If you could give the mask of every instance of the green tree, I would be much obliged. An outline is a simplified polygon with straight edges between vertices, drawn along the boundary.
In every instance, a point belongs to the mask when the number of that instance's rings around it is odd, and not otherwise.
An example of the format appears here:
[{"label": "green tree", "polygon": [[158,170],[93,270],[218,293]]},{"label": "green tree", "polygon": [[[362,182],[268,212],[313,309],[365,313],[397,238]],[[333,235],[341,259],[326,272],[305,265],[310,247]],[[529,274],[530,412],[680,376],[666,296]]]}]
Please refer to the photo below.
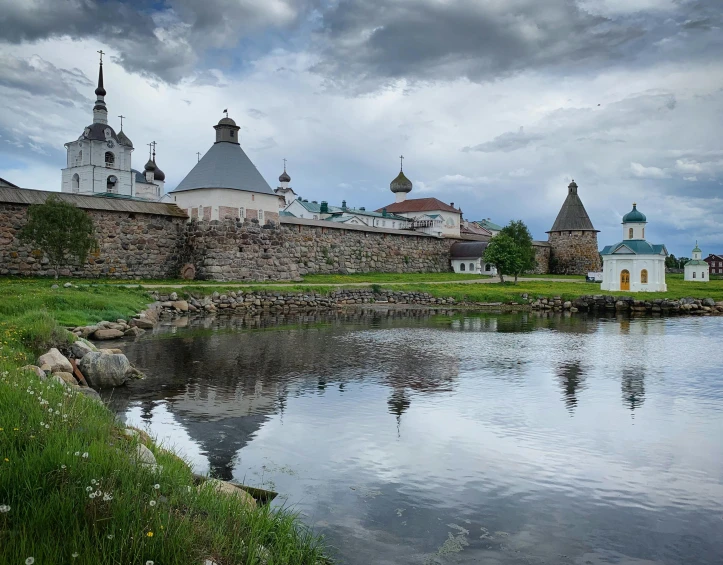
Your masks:
[{"label": "green tree", "polygon": [[534,248],[532,243],[533,241],[531,233],[524,222],[520,220],[513,220],[499,232],[505,234],[512,238],[517,248],[518,261],[516,263],[517,269],[509,274],[514,274],[516,284],[519,274],[525,271],[534,270],[537,265]]},{"label": "green tree", "polygon": [[666,268],[673,269],[677,269],[678,267],[678,261],[675,256],[674,254],[670,254],[665,260],[665,264]]},{"label": "green tree", "polygon": [[70,264],[72,258],[80,265],[85,263],[88,253],[97,248],[98,244],[94,236],[94,228],[91,218],[82,210],[71,204],[62,201],[55,196],[51,196],[42,204],[35,204],[30,206],[27,213],[28,220],[25,226],[20,230],[19,237],[22,242],[30,244],[38,248],[45,254],[55,271],[55,279],[58,279],[59,267]]},{"label": "green tree", "polygon": [[519,247],[515,241],[510,235],[501,232],[491,238],[485,251],[484,257],[485,261],[494,265],[499,273],[501,282],[504,282],[504,275],[514,275],[522,270],[523,258]]}]

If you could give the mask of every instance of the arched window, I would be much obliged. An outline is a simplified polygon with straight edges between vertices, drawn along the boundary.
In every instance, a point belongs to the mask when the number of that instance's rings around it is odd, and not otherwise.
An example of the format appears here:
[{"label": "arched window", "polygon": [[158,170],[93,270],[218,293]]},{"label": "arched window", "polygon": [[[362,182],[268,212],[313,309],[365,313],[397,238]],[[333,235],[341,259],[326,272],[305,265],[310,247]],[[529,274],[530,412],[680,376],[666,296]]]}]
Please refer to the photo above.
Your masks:
[{"label": "arched window", "polygon": [[71,183],[72,188],[72,192],[75,193],[79,192],[79,184],[80,178],[79,180],[79,176],[77,173],[73,175]]},{"label": "arched window", "polygon": [[705,272],[701,272],[701,278],[704,279],[705,277]]},{"label": "arched window", "polygon": [[106,152],[105,155],[105,166],[108,168],[113,168],[115,162],[115,158],[113,153],[111,152]]},{"label": "arched window", "polygon": [[645,239],[645,229],[643,226],[642,231],[642,239]]},{"label": "arched window", "polygon": [[631,239],[633,238],[634,231],[633,228],[629,228],[628,233],[628,238]]},{"label": "arched window", "polygon": [[472,272],[475,270],[474,265],[475,264],[471,263],[469,265],[469,271]]},{"label": "arched window", "polygon": [[488,262],[486,265],[485,263],[485,270],[486,272],[490,272],[491,270],[491,266]]},{"label": "arched window", "polygon": [[460,266],[460,271],[465,271],[466,267],[467,266],[463,263],[461,263]]},{"label": "arched window", "polygon": [[640,279],[641,277],[641,284],[647,284],[648,282],[648,272],[646,269],[642,269],[641,272]]},{"label": "arched window", "polygon": [[694,278],[696,278],[696,272],[693,272],[692,274],[692,278],[696,279]]}]

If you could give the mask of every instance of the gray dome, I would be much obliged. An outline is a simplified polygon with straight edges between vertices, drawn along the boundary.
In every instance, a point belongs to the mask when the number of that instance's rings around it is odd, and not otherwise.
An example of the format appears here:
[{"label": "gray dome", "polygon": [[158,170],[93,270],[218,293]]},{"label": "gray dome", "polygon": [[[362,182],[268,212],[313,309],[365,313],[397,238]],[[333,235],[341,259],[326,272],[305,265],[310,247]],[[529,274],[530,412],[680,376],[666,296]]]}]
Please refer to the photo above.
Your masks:
[{"label": "gray dome", "polygon": [[156,170],[156,166],[154,162],[153,162],[150,158],[146,164],[145,163],[144,170],[147,171],[154,171]]},{"label": "gray dome", "polygon": [[155,167],[154,176],[154,180],[166,181],[165,180],[165,173],[154,163]]},{"label": "gray dome", "polygon": [[401,170],[399,174],[390,184],[390,190],[394,193],[399,193],[401,192],[408,193],[412,190],[413,186],[411,181],[406,177]]},{"label": "gray dome", "polygon": [[121,130],[122,131],[118,132],[117,137],[119,144],[128,147],[133,148],[133,145],[131,140],[127,137],[125,133]]},{"label": "gray dome", "polygon": [[221,119],[218,123],[219,126],[227,125],[228,126],[232,126],[236,127],[236,124],[234,120],[230,118],[226,117]]},{"label": "gray dome", "polygon": [[110,138],[115,140],[116,142],[120,143],[120,139],[112,127],[108,124],[94,123],[86,127],[87,133],[84,130],[82,137],[88,140],[99,141],[106,141],[105,131],[106,129],[110,130]]},{"label": "gray dome", "polygon": [[287,172],[284,169],[284,172],[280,175],[279,180],[279,182],[289,182],[292,180],[291,179]]}]

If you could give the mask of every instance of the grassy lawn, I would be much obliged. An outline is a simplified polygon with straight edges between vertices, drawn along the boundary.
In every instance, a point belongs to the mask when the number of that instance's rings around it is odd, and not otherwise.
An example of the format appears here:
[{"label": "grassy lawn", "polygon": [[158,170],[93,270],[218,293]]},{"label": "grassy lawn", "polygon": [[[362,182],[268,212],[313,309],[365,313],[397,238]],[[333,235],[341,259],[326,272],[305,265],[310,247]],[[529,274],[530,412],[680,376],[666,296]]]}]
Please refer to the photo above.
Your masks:
[{"label": "grassy lawn", "polygon": [[162,470],[154,471],[132,462],[130,454],[137,448],[106,408],[88,398],[19,370],[51,345],[67,344],[71,337],[60,327],[128,316],[148,303],[147,292],[108,285],[92,288],[49,289],[53,281],[11,280],[0,280],[0,549],[3,563],[38,563],[117,564],[121,563],[200,564],[205,557],[224,564],[259,564],[264,556],[268,565],[294,563],[314,565],[322,562],[320,540],[307,531],[292,513],[264,508],[248,512],[239,499],[222,497],[208,489],[197,490],[188,466],[169,451],[150,445]]},{"label": "grassy lawn", "polygon": [[370,283],[412,283],[427,282],[450,281],[464,281],[484,279],[488,279],[491,277],[484,275],[475,275],[447,272],[442,273],[364,273],[341,275],[343,274],[321,275],[308,275],[303,278],[303,283],[310,284],[347,284]]}]

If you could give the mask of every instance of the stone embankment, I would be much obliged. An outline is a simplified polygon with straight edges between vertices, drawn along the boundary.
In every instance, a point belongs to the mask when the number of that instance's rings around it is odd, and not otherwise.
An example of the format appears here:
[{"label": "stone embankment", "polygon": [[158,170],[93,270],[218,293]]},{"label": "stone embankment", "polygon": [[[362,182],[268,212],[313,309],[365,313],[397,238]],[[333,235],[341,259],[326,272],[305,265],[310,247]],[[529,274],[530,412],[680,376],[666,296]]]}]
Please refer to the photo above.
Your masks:
[{"label": "stone embankment", "polygon": [[589,295],[570,300],[563,300],[560,296],[549,298],[538,298],[531,302],[532,310],[569,311],[573,313],[578,311],[589,312],[612,311],[627,313],[652,314],[669,314],[718,315],[723,314],[723,301],[717,302],[710,298],[700,299],[689,298],[677,299],[661,299],[639,300],[632,297],[605,295]]},{"label": "stone embankment", "polygon": [[[247,292],[241,291],[222,293],[215,292],[209,296],[192,297],[188,300],[179,300],[177,294],[164,295],[156,293],[150,293],[158,301],[154,308],[160,308],[159,316],[180,315],[187,312],[208,312],[241,311],[251,313],[267,311],[272,312],[290,312],[306,310],[319,310],[340,308],[347,305],[368,304],[390,304],[435,306],[452,305],[456,303],[454,298],[438,298],[422,292],[388,291],[384,290],[376,291],[364,289],[354,290],[344,289],[327,294],[260,291]],[[131,320],[130,324],[135,325],[140,323],[141,318]]]}]

